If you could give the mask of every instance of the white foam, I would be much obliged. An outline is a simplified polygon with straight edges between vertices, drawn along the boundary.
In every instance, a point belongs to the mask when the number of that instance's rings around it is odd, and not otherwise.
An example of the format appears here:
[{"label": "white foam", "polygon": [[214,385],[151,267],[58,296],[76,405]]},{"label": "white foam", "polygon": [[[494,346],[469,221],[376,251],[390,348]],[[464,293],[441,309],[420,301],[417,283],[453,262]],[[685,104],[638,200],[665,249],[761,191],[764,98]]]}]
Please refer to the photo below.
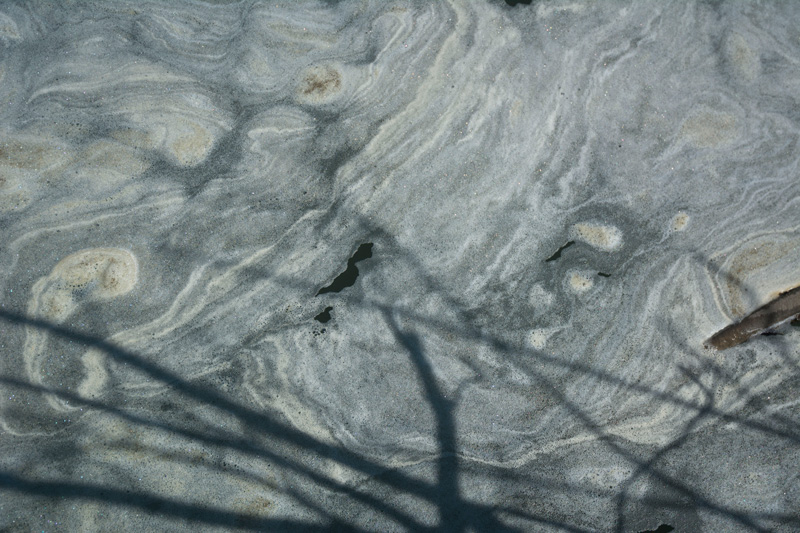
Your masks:
[{"label": "white foam", "polygon": [[573,225],[572,230],[572,234],[575,239],[584,242],[597,249],[608,252],[612,252],[620,249],[623,244],[623,235],[621,230],[612,225],[589,222],[584,222]]}]

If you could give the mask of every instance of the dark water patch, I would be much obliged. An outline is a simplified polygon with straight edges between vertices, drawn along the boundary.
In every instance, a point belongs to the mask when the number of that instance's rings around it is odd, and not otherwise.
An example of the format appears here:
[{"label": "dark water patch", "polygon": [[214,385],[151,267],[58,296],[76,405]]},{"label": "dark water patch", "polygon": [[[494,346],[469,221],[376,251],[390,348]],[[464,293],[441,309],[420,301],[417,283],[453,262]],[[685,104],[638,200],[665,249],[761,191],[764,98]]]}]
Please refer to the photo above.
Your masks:
[{"label": "dark water patch", "polygon": [[575,244],[575,241],[569,241],[559,248],[555,253],[545,260],[545,262],[551,262],[556,260],[560,258],[563,251]]},{"label": "dark water patch", "polygon": [[330,311],[334,310],[330,306],[325,308],[322,312],[315,316],[314,319],[321,323],[326,323],[331,320],[331,318]]},{"label": "dark water patch", "polygon": [[653,530],[644,530],[639,533],[669,533],[673,531],[674,529],[675,528],[667,524],[661,524],[657,529]]},{"label": "dark water patch", "polygon": [[320,289],[316,295],[333,292],[337,293],[346,288],[354,285],[359,273],[356,263],[372,257],[372,251],[373,243],[365,243],[360,245],[358,249],[348,261],[345,271],[336,277],[331,284]]}]

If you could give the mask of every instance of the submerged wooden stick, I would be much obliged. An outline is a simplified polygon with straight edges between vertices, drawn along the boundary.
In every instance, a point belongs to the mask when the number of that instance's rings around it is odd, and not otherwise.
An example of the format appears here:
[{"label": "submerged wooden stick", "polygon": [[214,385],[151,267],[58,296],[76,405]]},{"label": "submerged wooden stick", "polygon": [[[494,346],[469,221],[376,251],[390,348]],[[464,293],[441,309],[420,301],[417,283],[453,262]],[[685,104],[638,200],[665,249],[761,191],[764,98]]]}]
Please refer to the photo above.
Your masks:
[{"label": "submerged wooden stick", "polygon": [[751,337],[760,333],[795,316],[800,314],[800,286],[782,293],[772,301],[757,309],[741,320],[722,329],[707,340],[705,345],[710,345],[717,349],[722,350],[741,344]]}]

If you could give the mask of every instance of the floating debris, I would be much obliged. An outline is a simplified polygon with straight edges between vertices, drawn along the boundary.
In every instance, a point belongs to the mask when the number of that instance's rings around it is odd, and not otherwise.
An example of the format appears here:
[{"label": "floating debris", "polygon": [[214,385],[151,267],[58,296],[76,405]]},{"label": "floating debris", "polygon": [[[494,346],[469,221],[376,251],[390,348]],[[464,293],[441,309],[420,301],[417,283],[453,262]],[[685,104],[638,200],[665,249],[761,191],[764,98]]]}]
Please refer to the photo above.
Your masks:
[{"label": "floating debris", "polygon": [[722,350],[741,344],[753,336],[763,333],[796,317],[800,312],[800,286],[782,293],[771,302],[757,309],[741,320],[722,329],[707,340],[705,344],[712,346],[717,349]]}]

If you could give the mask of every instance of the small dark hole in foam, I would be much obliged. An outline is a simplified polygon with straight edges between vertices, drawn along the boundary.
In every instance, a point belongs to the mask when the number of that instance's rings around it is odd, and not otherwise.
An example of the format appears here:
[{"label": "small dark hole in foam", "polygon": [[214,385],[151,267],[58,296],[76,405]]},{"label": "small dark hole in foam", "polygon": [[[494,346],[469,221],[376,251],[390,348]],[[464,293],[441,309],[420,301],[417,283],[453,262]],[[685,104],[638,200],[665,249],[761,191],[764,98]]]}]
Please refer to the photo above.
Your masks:
[{"label": "small dark hole in foam", "polygon": [[638,533],[667,533],[671,532],[675,529],[674,527],[667,524],[661,524],[657,529],[653,530],[644,530]]},{"label": "small dark hole in foam", "polygon": [[358,268],[356,267],[356,263],[372,257],[372,251],[373,243],[365,243],[360,245],[358,249],[348,261],[346,269],[334,279],[332,283],[322,288],[318,291],[317,295],[333,292],[337,293],[346,288],[354,285],[359,274]]},{"label": "small dark hole in foam", "polygon": [[325,308],[322,312],[315,316],[314,319],[321,323],[325,323],[331,320],[331,318],[330,311],[334,310],[330,306]]}]

